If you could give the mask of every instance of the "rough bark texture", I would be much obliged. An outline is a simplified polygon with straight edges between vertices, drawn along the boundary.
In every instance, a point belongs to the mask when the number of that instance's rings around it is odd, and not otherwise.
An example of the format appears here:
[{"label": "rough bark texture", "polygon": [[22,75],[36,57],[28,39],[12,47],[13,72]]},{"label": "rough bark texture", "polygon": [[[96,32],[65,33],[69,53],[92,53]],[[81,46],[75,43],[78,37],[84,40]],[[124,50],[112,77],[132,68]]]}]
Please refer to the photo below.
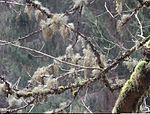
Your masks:
[{"label": "rough bark texture", "polygon": [[[144,93],[149,89],[150,81],[150,63],[148,62],[147,62],[141,67],[143,67],[141,71],[140,72],[136,71],[133,72],[130,79],[126,82],[122,89],[118,98],[112,111],[112,113],[120,113],[131,112],[129,113],[133,112],[136,112],[136,107],[138,103],[139,100]],[[138,69],[134,68],[136,69],[134,70],[140,70]],[[139,67],[138,65],[139,69],[141,66]]]}]

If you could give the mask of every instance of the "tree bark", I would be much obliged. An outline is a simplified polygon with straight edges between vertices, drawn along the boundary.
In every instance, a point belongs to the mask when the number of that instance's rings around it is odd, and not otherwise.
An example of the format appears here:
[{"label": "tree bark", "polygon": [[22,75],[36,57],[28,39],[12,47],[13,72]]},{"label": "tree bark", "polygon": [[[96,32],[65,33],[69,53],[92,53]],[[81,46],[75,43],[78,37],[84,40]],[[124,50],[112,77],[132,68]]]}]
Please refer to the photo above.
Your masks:
[{"label": "tree bark", "polygon": [[[136,112],[136,109],[138,102],[144,93],[146,93],[149,88],[150,82],[150,63],[145,61],[146,62],[141,61],[144,63],[143,66],[137,66],[140,64],[139,62],[135,69],[130,78],[124,85],[116,102],[114,107],[112,111],[112,113],[127,113]],[[142,71],[137,71],[140,70]]]}]

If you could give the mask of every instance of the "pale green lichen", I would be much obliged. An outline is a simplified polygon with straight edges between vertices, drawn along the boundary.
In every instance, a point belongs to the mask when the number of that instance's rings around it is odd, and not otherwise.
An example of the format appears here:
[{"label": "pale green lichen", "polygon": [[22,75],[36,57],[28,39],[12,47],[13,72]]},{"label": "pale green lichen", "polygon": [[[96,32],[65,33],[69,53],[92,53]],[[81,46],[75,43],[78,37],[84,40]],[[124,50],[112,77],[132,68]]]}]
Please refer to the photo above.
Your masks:
[{"label": "pale green lichen", "polygon": [[146,48],[150,48],[150,39],[146,44]]},{"label": "pale green lichen", "polygon": [[72,93],[73,96],[76,96],[78,92],[78,89],[75,89]]},{"label": "pale green lichen", "polygon": [[[135,80],[131,79],[129,79],[129,81],[128,79],[122,88],[120,93],[119,98],[116,103],[112,111],[112,114],[115,114],[123,110],[122,103],[125,103],[129,96],[130,94],[131,96],[131,94],[136,88],[136,84]],[[121,104],[118,104],[119,103]]]},{"label": "pale green lichen", "polygon": [[80,86],[84,85],[87,81],[88,80],[80,80],[79,83]]},{"label": "pale green lichen", "polygon": [[59,86],[58,88],[62,90],[66,89],[65,88],[64,86]]},{"label": "pale green lichen", "polygon": [[136,66],[133,73],[132,74],[130,78],[130,79],[134,79],[135,80],[138,75],[139,73],[140,75],[143,71],[145,67],[145,65],[148,63],[145,61],[140,61]]},{"label": "pale green lichen", "polygon": [[145,61],[140,61],[135,68],[136,73],[137,72],[141,72],[144,68],[147,62]]},{"label": "pale green lichen", "polygon": [[145,65],[148,63],[145,61],[140,61],[135,68],[134,71],[131,76],[129,80],[126,82],[122,88],[121,93],[120,91],[120,95],[123,99],[125,97],[127,92],[128,92],[132,89],[133,89],[137,76],[139,76],[139,73],[140,75],[143,71],[145,67]]},{"label": "pale green lichen", "polygon": [[[139,62],[136,66],[133,73],[132,74],[129,80],[127,80],[127,81],[122,88],[119,96],[119,100],[116,102],[121,102],[119,101],[123,102],[127,97],[128,99],[128,95],[133,92],[136,88],[137,90],[137,86],[138,82],[137,81],[140,75],[141,77],[142,75],[143,74],[145,70],[145,66],[147,63],[147,62],[143,60]],[[119,106],[115,106],[112,111],[112,113],[114,113],[118,112],[118,111],[120,107]]]},{"label": "pale green lichen", "polygon": [[128,80],[124,85],[122,88],[121,93],[120,91],[120,95],[123,99],[129,91],[134,87],[134,83],[133,80]]}]

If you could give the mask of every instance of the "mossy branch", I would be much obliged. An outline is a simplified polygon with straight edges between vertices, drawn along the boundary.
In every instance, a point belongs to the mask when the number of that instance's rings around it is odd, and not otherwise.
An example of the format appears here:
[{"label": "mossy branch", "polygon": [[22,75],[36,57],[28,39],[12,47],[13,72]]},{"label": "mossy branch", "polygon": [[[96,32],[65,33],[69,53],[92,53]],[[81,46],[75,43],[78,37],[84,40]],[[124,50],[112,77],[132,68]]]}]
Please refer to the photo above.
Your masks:
[{"label": "mossy branch", "polygon": [[130,78],[124,85],[116,102],[114,107],[112,111],[112,113],[123,113],[127,112],[130,113],[128,112],[132,113],[130,112],[136,112],[136,108],[138,104],[138,102],[142,96],[146,93],[149,88],[150,84],[150,63],[145,61],[140,61],[136,67]]}]

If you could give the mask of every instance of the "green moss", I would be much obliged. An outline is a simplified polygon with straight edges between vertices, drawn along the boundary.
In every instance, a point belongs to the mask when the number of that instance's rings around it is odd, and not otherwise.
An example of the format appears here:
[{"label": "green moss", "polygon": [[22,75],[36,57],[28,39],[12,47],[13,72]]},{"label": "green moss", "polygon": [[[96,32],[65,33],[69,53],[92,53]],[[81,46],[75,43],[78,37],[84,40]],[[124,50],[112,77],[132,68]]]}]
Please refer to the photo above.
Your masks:
[{"label": "green moss", "polygon": [[145,61],[140,61],[136,66],[133,73],[132,74],[130,78],[131,79],[136,79],[136,77],[140,74],[141,74],[145,67],[145,65],[148,63]]},{"label": "green moss", "polygon": [[121,93],[120,91],[120,95],[123,99],[129,91],[133,88],[134,84],[133,80],[128,80],[124,85],[122,88]]},{"label": "green moss", "polygon": [[135,68],[133,73],[132,74],[130,78],[124,85],[122,88],[121,93],[120,91],[120,95],[123,99],[125,97],[128,92],[132,89],[133,89],[135,81],[137,76],[139,76],[139,74],[141,74],[145,67],[145,65],[148,63],[145,61],[140,61]]},{"label": "green moss", "polygon": [[145,61],[140,61],[135,68],[134,72],[135,71],[138,72],[138,73],[142,71],[145,67],[145,63],[146,64],[148,63]]}]

